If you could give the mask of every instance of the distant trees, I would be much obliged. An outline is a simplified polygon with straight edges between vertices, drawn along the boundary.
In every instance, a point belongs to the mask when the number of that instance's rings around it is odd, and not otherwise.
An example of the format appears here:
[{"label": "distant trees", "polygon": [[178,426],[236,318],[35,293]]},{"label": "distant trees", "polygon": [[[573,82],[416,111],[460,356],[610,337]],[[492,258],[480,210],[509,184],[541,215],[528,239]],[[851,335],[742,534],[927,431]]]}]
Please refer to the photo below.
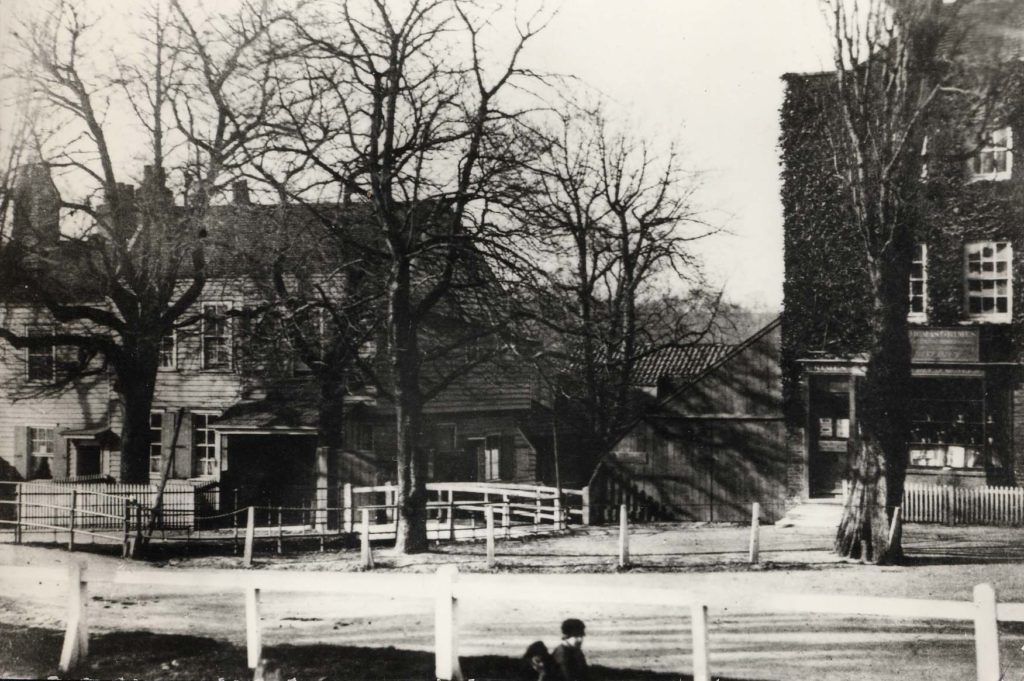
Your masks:
[{"label": "distant trees", "polygon": [[[266,8],[247,8],[234,18],[210,21],[216,34],[201,36],[177,2],[151,5],[139,58],[113,62],[99,47],[101,29],[68,2],[60,2],[52,12],[17,29],[19,64],[16,74],[27,86],[23,109],[34,165],[22,165],[18,173],[32,211],[21,214],[23,238],[14,238],[5,249],[1,292],[7,301],[16,296],[47,310],[57,325],[28,332],[7,316],[0,336],[15,347],[39,350],[61,345],[77,349],[80,356],[62,380],[70,382],[90,373],[112,371],[123,412],[121,477],[130,483],[148,481],[149,417],[162,345],[177,326],[197,319],[189,311],[202,292],[208,277],[203,240],[203,217],[220,179],[253,128],[224,92],[230,87],[257,106],[268,94],[253,88],[261,80],[252,74],[271,21]],[[138,191],[123,181],[115,151],[119,128],[133,121],[145,133],[147,168]],[[191,188],[186,208],[177,208],[167,179],[172,158]],[[60,213],[82,216],[80,229],[58,242]],[[62,196],[50,178],[51,172],[57,172],[81,199]],[[200,128],[201,121],[213,119],[214,125]]]}]

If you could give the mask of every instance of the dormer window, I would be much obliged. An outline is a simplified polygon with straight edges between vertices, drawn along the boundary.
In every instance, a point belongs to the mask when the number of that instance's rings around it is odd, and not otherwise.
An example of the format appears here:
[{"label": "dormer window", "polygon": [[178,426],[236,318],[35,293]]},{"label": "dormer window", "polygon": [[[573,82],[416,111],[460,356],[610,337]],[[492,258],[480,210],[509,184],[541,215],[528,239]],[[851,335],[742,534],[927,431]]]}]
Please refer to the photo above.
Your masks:
[{"label": "dormer window", "polygon": [[981,241],[966,243],[965,248],[965,289],[967,316],[971,320],[996,322],[1010,322],[1012,312],[1012,249],[1009,241]]},{"label": "dormer window", "polygon": [[980,146],[968,164],[972,180],[1006,180],[1011,177],[1013,161],[1013,140],[1012,129],[1008,126],[985,131],[981,139]]},{"label": "dormer window", "polygon": [[927,244],[915,244],[910,276],[910,302],[908,320],[912,322],[923,323],[927,321],[927,297],[928,293],[927,284],[928,271],[927,266]]}]

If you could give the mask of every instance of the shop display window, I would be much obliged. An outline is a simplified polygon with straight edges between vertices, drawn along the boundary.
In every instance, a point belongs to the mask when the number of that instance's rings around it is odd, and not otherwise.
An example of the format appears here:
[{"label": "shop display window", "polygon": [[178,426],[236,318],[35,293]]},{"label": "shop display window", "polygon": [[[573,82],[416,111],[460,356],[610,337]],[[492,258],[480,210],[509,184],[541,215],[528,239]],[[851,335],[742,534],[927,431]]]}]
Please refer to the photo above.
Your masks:
[{"label": "shop display window", "polygon": [[993,413],[986,408],[984,382],[980,379],[921,378],[913,381],[910,463],[914,466],[938,468],[975,469],[984,467],[990,450],[994,449],[998,430]]}]

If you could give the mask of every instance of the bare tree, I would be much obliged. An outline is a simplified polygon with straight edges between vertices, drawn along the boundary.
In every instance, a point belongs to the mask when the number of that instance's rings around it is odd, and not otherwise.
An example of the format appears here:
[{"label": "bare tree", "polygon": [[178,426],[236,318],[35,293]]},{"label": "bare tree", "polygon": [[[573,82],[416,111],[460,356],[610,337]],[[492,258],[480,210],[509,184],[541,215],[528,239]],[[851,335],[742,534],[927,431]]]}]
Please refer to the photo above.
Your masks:
[{"label": "bare tree", "polygon": [[706,335],[712,317],[693,318],[691,307],[707,303],[707,295],[697,259],[689,246],[713,232],[700,217],[693,195],[698,186],[696,173],[686,170],[673,147],[659,156],[646,141],[610,129],[601,110],[583,111],[570,104],[552,129],[534,143],[540,151],[521,178],[525,189],[511,209],[518,220],[534,227],[546,262],[545,293],[538,297],[535,320],[555,335],[547,353],[562,369],[560,391],[568,398],[580,432],[586,434],[583,450],[598,456],[606,452],[637,415],[636,370],[640,361],[667,348],[697,342]]},{"label": "bare tree", "polygon": [[[129,482],[148,481],[149,418],[162,343],[176,327],[197,319],[188,312],[207,284],[203,219],[220,177],[250,130],[248,120],[242,126],[220,89],[246,76],[249,51],[259,48],[251,32],[264,33],[263,8],[248,8],[250,24],[217,23],[220,51],[215,61],[202,62],[202,77],[195,77],[195,49],[201,38],[176,2],[171,13],[161,2],[153,4],[144,38],[149,47],[137,62],[112,63],[100,45],[100,30],[69,3],[62,3],[42,20],[23,26],[17,37],[26,65],[18,74],[30,87],[35,170],[22,169],[23,178],[39,177],[53,204],[53,233],[44,239],[14,239],[6,250],[4,290],[48,311],[57,324],[51,332],[29,334],[9,323],[0,329],[0,336],[17,348],[73,347],[79,349],[79,361],[63,382],[112,371],[123,411],[121,478]],[[149,164],[138,192],[124,182],[117,166],[119,138],[134,116],[145,136]],[[185,209],[175,205],[166,170],[171,158],[190,158],[194,176],[192,193]],[[202,138],[195,131],[194,103],[205,102],[218,124]],[[58,211],[85,216],[77,233],[58,234]],[[74,201],[59,194],[49,175],[53,170],[63,175],[65,182],[84,198]],[[214,65],[221,67],[214,81],[207,77]]]}]

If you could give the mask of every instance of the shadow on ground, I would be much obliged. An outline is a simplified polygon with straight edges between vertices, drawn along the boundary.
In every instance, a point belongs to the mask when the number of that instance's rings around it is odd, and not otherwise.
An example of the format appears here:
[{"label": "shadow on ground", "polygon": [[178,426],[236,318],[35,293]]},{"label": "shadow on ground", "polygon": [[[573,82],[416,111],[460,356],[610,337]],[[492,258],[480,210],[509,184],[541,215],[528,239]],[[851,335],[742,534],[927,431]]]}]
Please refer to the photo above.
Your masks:
[{"label": "shadow on ground", "polygon": [[[226,642],[196,636],[155,634],[147,632],[122,632],[95,635],[90,638],[89,659],[63,678],[202,680],[209,679],[251,679],[254,675],[247,669],[245,649]],[[285,679],[307,680],[336,679],[348,681],[424,681],[433,679],[433,657],[429,653],[396,649],[316,645],[294,646],[283,645],[268,648],[263,652],[271,667],[277,667]],[[0,624],[0,675],[4,678],[44,678],[55,675],[64,634],[48,629],[15,627]],[[531,678],[517,658],[494,656],[461,657],[465,678],[480,681],[517,681]],[[595,681],[691,681],[691,676],[594,666],[590,677]],[[723,678],[719,681],[755,681]]]}]

